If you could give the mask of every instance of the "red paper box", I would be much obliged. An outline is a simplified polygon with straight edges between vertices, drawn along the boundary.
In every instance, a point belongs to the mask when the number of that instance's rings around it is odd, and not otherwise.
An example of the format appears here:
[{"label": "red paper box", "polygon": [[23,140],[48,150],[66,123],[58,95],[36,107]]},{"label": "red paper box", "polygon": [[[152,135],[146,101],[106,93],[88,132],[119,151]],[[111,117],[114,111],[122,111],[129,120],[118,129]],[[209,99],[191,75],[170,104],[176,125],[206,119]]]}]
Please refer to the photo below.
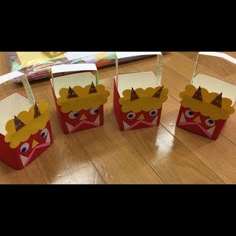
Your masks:
[{"label": "red paper box", "polygon": [[208,75],[202,74],[197,74],[197,69],[199,62],[199,56],[208,56],[219,57],[232,63],[236,63],[235,59],[226,54],[217,52],[200,52],[197,58],[195,68],[193,75],[192,83],[186,86],[185,91],[181,92],[180,96],[182,99],[180,108],[176,124],[179,127],[189,131],[206,137],[215,140],[217,139],[222,129],[226,122],[229,117],[234,111],[233,105],[236,99],[236,85],[231,84]]},{"label": "red paper box", "polygon": [[51,82],[53,94],[60,122],[64,133],[67,134],[91,128],[95,128],[104,125],[104,117],[103,104],[105,104],[109,95],[109,93],[104,86],[98,83],[99,81],[97,69],[95,64],[84,63],[86,64],[75,64],[52,66],[51,71],[52,75]]},{"label": "red paper box", "polygon": [[8,80],[15,78],[15,76],[21,76],[22,82],[26,91],[27,97],[21,95],[17,93],[15,93],[7,97],[0,101],[1,118],[0,121],[0,159],[10,166],[16,169],[21,169],[27,166],[34,160],[52,144],[53,140],[50,123],[50,115],[48,102],[44,101],[35,102],[34,96],[28,82],[23,73],[19,72],[13,72],[0,77],[0,84]]},{"label": "red paper box", "polygon": [[[121,52],[117,53],[116,64],[116,76],[114,82],[114,92],[113,103],[114,111],[120,130],[124,131],[136,129],[149,127],[158,126],[160,122],[162,108],[162,104],[167,100],[168,89],[161,85],[161,77],[162,71],[160,59],[162,54],[159,52],[151,52],[147,53],[141,52]],[[148,72],[139,72],[135,73],[119,74],[118,69],[118,60],[125,57],[130,57],[139,56],[142,55],[157,55],[157,76],[152,71]]]}]

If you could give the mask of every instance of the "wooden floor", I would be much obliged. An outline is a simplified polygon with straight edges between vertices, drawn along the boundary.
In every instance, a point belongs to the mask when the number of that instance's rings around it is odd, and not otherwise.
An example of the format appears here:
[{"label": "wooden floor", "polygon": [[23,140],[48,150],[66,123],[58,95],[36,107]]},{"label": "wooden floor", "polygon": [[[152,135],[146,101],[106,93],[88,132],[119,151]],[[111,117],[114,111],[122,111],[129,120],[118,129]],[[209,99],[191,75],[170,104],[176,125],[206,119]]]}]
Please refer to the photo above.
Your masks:
[{"label": "wooden floor", "polygon": [[[37,101],[44,98],[50,103],[51,115],[51,122],[54,139],[54,143],[32,163],[23,170],[15,170],[0,161],[0,183],[5,184],[159,184],[182,183],[205,184],[236,183],[236,113],[231,115],[218,139],[214,141],[186,131],[175,126],[179,108],[179,94],[190,81],[193,71],[196,52],[171,52],[164,55],[163,60],[163,71],[162,84],[169,89],[169,96],[163,107],[160,126],[131,131],[121,132],[118,128],[113,111],[112,102],[114,67],[99,69],[101,83],[107,87],[111,93],[109,100],[105,107],[104,126],[68,135],[63,134],[57,115],[50,86],[49,80],[31,83]],[[156,58],[152,57],[121,65],[121,71],[156,71]],[[221,69],[222,64],[215,60],[214,65],[216,69],[215,73],[226,81],[236,82],[236,67],[228,67]],[[25,94],[21,85],[17,85],[12,82],[8,82],[0,85],[0,100],[16,91]],[[214,70],[212,65],[199,66],[205,72]],[[1,61],[0,72],[5,72],[4,62]],[[236,56],[236,52],[230,52],[231,56]]]}]

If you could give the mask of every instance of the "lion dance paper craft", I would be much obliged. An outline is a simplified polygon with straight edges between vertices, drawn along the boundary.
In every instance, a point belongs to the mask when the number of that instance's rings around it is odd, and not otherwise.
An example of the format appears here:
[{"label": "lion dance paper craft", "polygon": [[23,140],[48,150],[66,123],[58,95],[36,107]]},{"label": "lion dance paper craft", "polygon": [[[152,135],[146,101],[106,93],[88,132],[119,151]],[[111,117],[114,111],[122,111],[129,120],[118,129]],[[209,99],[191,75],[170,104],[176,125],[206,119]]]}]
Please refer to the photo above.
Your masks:
[{"label": "lion dance paper craft", "polygon": [[0,101],[0,109],[4,111],[1,113],[0,132],[0,159],[10,166],[16,169],[21,169],[26,167],[33,161],[52,144],[53,140],[50,122],[49,104],[45,101],[36,102],[27,79],[22,78],[24,86],[28,95],[28,98],[16,93],[13,94]]},{"label": "lion dance paper craft", "polygon": [[198,74],[195,76],[198,64],[199,56],[205,55],[221,57],[234,63],[236,62],[234,58],[222,53],[206,52],[200,52],[196,61],[195,70],[193,74],[192,84],[187,85],[184,91],[180,93],[180,97],[182,98],[179,112],[176,124],[179,127],[189,131],[206,137],[215,140],[217,139],[228,118],[234,111],[233,105],[235,101],[236,97],[236,86],[232,84],[225,82],[213,77],[206,75],[202,74]]},{"label": "lion dance paper craft", "polygon": [[98,127],[104,125],[104,117],[103,106],[107,101],[107,99],[110,93],[106,90],[104,86],[98,83],[98,76],[97,69],[95,64],[80,64],[76,65],[71,65],[52,67],[52,77],[51,81],[53,93],[58,114],[64,134],[72,133],[86,129]]},{"label": "lion dance paper craft", "polygon": [[[161,65],[160,60],[161,52],[144,53],[132,52],[127,53],[123,52],[124,53],[117,53],[116,66],[116,76],[114,82],[114,96],[113,103],[115,115],[119,126],[120,130],[124,131],[130,130],[149,127],[158,126],[160,122],[162,107],[163,103],[167,100],[168,89],[161,85]],[[141,54],[144,55],[149,54],[158,56],[157,67],[158,71],[156,76],[153,72],[142,72],[123,74],[118,74],[118,59],[128,56],[140,56]]]}]

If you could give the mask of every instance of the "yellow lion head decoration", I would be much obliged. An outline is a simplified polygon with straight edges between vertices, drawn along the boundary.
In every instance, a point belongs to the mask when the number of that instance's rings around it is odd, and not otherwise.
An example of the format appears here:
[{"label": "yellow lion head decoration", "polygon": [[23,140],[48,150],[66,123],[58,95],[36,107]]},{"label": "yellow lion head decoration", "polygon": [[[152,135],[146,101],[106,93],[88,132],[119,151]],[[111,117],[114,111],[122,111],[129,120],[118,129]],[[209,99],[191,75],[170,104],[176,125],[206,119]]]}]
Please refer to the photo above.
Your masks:
[{"label": "yellow lion head decoration", "polygon": [[109,91],[107,91],[103,85],[100,85],[94,86],[93,81],[92,84],[84,87],[78,86],[66,88],[62,88],[59,92],[60,96],[57,100],[58,105],[61,107],[61,111],[65,113],[72,111],[76,112],[81,110],[82,109],[87,110],[92,108],[101,106],[102,104],[106,103],[107,99],[110,95]]},{"label": "yellow lion head decoration", "polygon": [[148,111],[154,109],[159,109],[161,108],[163,103],[167,100],[168,89],[163,86],[159,86],[155,88],[150,88],[150,87],[146,89],[139,88],[135,90],[132,88],[133,89],[128,89],[123,92],[123,97],[120,98],[119,101],[122,107],[123,108],[121,108],[123,112],[130,112],[128,111],[138,112],[142,110],[144,111]]},{"label": "yellow lion head decoration", "polygon": [[194,112],[199,112],[205,116],[208,116],[215,120],[221,119],[225,120],[228,119],[229,115],[233,113],[235,109],[230,105],[232,105],[232,101],[228,98],[224,98],[222,97],[222,93],[219,94],[214,92],[210,93],[207,89],[199,87],[197,90],[193,85],[187,85],[185,89],[185,91],[180,93],[180,97],[182,98],[181,104],[183,107],[187,107],[191,108]]},{"label": "yellow lion head decoration", "polygon": [[7,132],[6,136],[5,137],[5,142],[10,143],[10,147],[12,148],[16,148],[20,143],[26,141],[32,135],[38,132],[39,130],[44,128],[49,120],[50,113],[48,103],[44,101],[42,101],[37,104],[36,102],[35,105],[31,106],[29,110],[20,112],[19,114],[12,119],[7,122],[5,128]]}]

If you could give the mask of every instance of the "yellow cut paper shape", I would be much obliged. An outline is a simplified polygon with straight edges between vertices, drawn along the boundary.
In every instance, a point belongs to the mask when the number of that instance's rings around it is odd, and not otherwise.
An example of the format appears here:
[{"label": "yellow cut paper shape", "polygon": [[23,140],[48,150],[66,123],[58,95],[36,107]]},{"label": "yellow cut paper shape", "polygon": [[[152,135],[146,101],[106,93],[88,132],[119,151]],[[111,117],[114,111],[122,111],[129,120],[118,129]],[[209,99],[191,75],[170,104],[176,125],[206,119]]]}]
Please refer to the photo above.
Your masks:
[{"label": "yellow cut paper shape", "polygon": [[110,94],[109,91],[105,90],[105,88],[103,85],[99,85],[95,86],[97,91],[97,92],[89,94],[89,92],[91,85],[88,85],[84,87],[84,88],[80,86],[76,86],[72,88],[74,92],[78,95],[78,97],[72,98],[67,99],[68,92],[68,88],[62,88],[59,92],[60,96],[57,100],[58,105],[61,106],[61,111],[65,113],[72,111],[76,112],[81,110],[82,109],[87,110],[93,108],[97,108],[103,104],[106,103],[107,99]]},{"label": "yellow cut paper shape", "polygon": [[17,52],[17,55],[21,63],[22,68],[29,67],[29,66],[45,62],[56,59],[65,58],[64,53],[56,54],[59,52],[53,52],[56,53],[55,56],[52,56],[52,51],[51,53],[47,52]]},{"label": "yellow cut paper shape", "polygon": [[164,87],[159,98],[153,96],[161,87],[160,85],[159,87],[153,88],[150,87],[146,89],[139,88],[134,90],[139,97],[138,99],[131,101],[130,99],[131,95],[131,91],[132,90],[128,89],[123,92],[123,97],[120,98],[119,101],[122,107],[121,109],[123,112],[127,112],[131,111],[136,112],[145,111],[149,111],[153,109],[159,109],[161,108],[163,103],[167,100],[168,89]]},{"label": "yellow cut paper shape", "polygon": [[10,146],[11,148],[15,148],[22,142],[26,141],[32,135],[38,132],[39,130],[44,128],[49,120],[49,115],[50,115],[48,103],[44,101],[40,101],[38,104],[39,112],[40,110],[41,115],[35,118],[34,117],[34,105],[28,110],[30,111],[23,111],[18,114],[17,117],[19,119],[26,125],[17,131],[16,130],[15,126],[14,119],[9,120],[6,124],[5,128],[7,132],[6,136],[5,137],[5,142],[10,142]]},{"label": "yellow cut paper shape", "polygon": [[203,88],[201,88],[202,98],[203,102],[193,98],[193,96],[195,93],[197,89],[192,85],[187,85],[184,91],[180,93],[180,97],[182,98],[181,105],[184,107],[191,108],[192,111],[196,112],[200,112],[203,116],[208,116],[215,120],[221,119],[225,120],[229,118],[229,115],[233,113],[235,108],[231,107],[232,103],[231,99],[222,97],[222,103],[221,108],[210,103],[220,94],[214,92],[210,93],[207,89]]}]

